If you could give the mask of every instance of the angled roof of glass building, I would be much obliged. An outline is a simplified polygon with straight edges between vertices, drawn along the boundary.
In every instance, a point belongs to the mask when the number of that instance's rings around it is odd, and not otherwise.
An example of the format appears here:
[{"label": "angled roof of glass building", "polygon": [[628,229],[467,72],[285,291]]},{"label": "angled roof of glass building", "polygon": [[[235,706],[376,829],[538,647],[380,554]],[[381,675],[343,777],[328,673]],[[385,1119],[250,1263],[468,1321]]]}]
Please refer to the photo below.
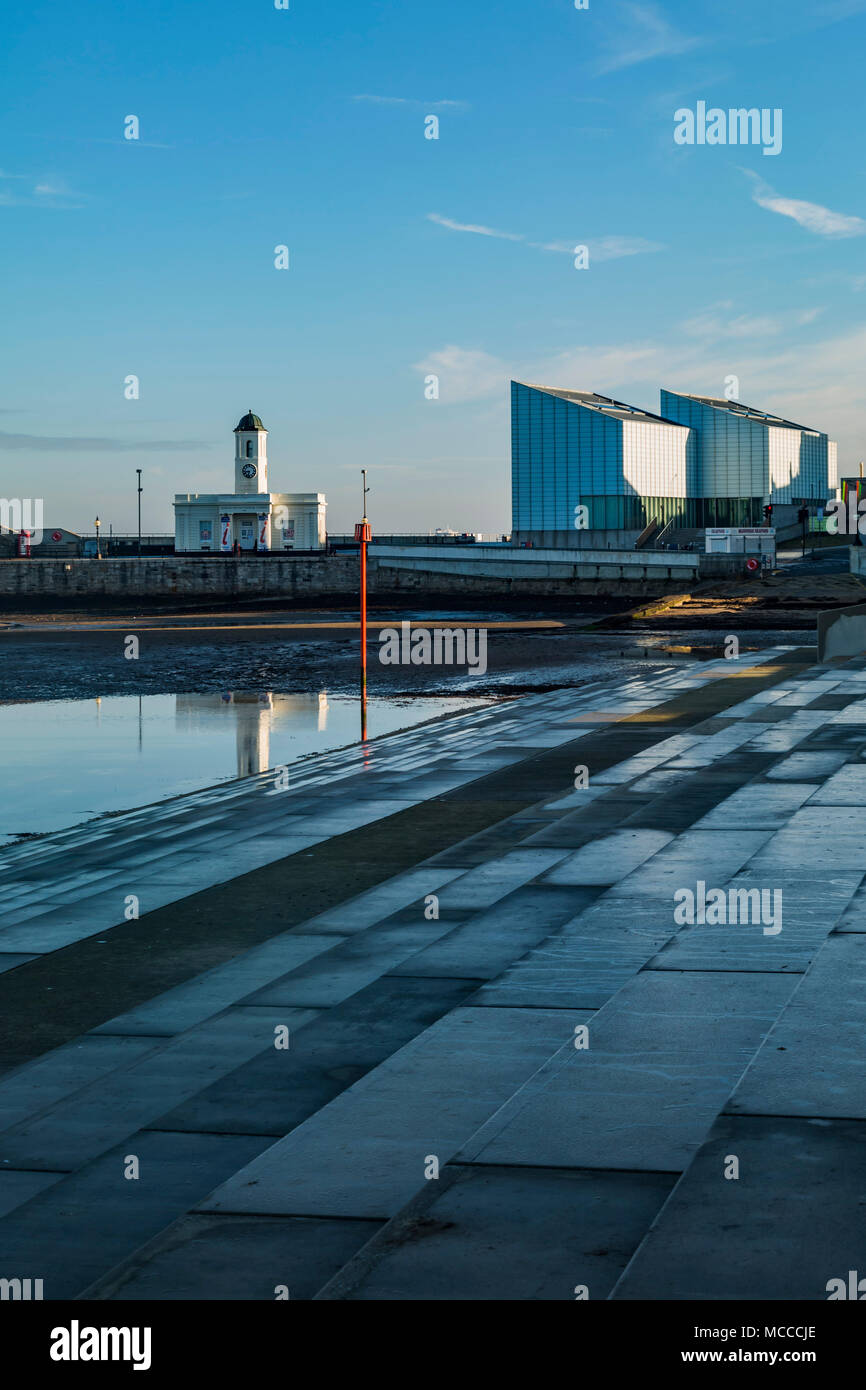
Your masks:
[{"label": "angled roof of glass building", "polygon": [[674,425],[680,423],[594,392],[551,387],[542,385],[514,381],[513,386],[524,387],[529,390],[545,393],[577,405],[601,412],[610,417],[621,419],[635,419]]},{"label": "angled roof of glass building", "polygon": [[715,398],[694,393],[668,391],[662,388],[662,400],[667,396],[681,397],[715,409],[726,410],[732,414],[749,420],[759,424],[797,430],[804,433],[821,434],[821,431],[791,421],[784,418],[748,405],[741,401],[724,398]]}]

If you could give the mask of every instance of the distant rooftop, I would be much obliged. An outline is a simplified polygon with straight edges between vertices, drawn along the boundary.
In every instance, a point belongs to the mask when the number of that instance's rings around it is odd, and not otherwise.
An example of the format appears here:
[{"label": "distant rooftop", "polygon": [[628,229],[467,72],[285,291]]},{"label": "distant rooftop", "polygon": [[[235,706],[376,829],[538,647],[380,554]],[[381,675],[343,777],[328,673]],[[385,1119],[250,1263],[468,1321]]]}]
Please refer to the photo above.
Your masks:
[{"label": "distant rooftop", "polygon": [[740,401],[699,395],[695,393],[668,391],[668,394],[695,401],[765,425],[794,429],[809,434],[817,434],[821,432],[811,427],[807,427],[770,413],[751,407]]},{"label": "distant rooftop", "polygon": [[620,419],[634,419],[684,428],[680,423],[599,394],[594,392],[551,387],[532,383],[516,382],[517,385],[524,385],[609,416]]}]

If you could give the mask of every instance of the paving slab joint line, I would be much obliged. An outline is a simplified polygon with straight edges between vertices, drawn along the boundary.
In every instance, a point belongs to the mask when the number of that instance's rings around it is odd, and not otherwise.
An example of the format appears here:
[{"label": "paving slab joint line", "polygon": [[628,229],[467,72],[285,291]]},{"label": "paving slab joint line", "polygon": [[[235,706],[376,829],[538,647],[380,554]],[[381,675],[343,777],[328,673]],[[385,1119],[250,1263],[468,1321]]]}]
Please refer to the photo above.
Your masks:
[{"label": "paving slab joint line", "polygon": [[618,1288],[625,1279],[633,1265],[649,1241],[654,1231],[663,1221],[668,1205],[673,1203],[674,1199],[702,1148],[703,1143],[698,1149],[686,1167],[679,1175],[648,1228],[641,1239],[609,1292],[605,1301],[615,1300]]},{"label": "paving slab joint line", "polygon": [[394,1247],[399,1245],[404,1235],[422,1220],[431,1207],[459,1178],[461,1166],[451,1161],[441,1170],[438,1180],[428,1182],[396,1213],[367,1242],[314,1296],[314,1301],[336,1301],[344,1299],[366,1278],[369,1273]]},{"label": "paving slab joint line", "polygon": [[[156,1234],[124,1256],[76,1295],[72,1301],[108,1301],[136,1275],[150,1263],[153,1258],[172,1248],[172,1240],[175,1229],[182,1222],[199,1214],[194,1211],[182,1213]],[[294,1214],[245,1214],[243,1220],[252,1224],[258,1221],[268,1224],[279,1221],[291,1222],[300,1218]],[[338,1218],[308,1218],[301,1214],[300,1219],[317,1220],[338,1219],[343,1222],[353,1222],[375,1226],[377,1234],[386,1217],[359,1217],[342,1215]],[[235,1218],[233,1214],[224,1214],[227,1227]]]},{"label": "paving slab joint line", "polygon": [[448,1163],[470,1164],[490,1141],[489,1132],[482,1142],[478,1141],[479,1134],[493,1124],[500,1116],[503,1123],[522,1110],[540,1089],[536,1083],[542,1072],[554,1072],[564,1067],[574,1043],[574,1038],[572,1034],[485,1120],[456,1151]]}]

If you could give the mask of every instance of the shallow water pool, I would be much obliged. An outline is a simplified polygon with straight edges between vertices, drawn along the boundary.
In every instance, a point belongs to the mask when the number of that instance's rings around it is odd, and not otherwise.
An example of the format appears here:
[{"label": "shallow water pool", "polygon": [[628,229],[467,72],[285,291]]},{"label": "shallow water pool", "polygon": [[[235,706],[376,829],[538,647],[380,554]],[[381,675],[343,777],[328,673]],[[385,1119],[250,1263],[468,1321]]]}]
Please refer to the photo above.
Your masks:
[{"label": "shallow water pool", "polygon": [[[106,812],[127,810],[234,778],[290,764],[306,756],[353,744],[360,739],[359,698],[326,693],[295,693],[226,691],[221,694],[118,696],[0,705],[0,846],[17,838],[65,828]],[[480,698],[371,697],[367,709],[367,738],[412,727],[439,715],[492,703]]]}]

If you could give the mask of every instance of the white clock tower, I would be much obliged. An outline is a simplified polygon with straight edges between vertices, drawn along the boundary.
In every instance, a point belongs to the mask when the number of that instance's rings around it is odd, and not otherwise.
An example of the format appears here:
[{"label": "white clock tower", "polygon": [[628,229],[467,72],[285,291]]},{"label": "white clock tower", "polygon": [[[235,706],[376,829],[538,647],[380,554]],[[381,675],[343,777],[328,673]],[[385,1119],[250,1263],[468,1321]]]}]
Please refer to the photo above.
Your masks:
[{"label": "white clock tower", "polygon": [[234,428],[235,446],[234,488],[232,492],[175,494],[175,553],[180,554],[219,554],[226,557],[242,552],[260,553],[321,551],[327,547],[326,516],[326,497],[320,493],[273,493],[269,487],[266,430],[259,416],[248,411]]},{"label": "white clock tower", "polygon": [[235,463],[235,493],[239,495],[246,494],[268,494],[267,432],[260,418],[249,411],[239,422],[234,431],[236,444]]}]

